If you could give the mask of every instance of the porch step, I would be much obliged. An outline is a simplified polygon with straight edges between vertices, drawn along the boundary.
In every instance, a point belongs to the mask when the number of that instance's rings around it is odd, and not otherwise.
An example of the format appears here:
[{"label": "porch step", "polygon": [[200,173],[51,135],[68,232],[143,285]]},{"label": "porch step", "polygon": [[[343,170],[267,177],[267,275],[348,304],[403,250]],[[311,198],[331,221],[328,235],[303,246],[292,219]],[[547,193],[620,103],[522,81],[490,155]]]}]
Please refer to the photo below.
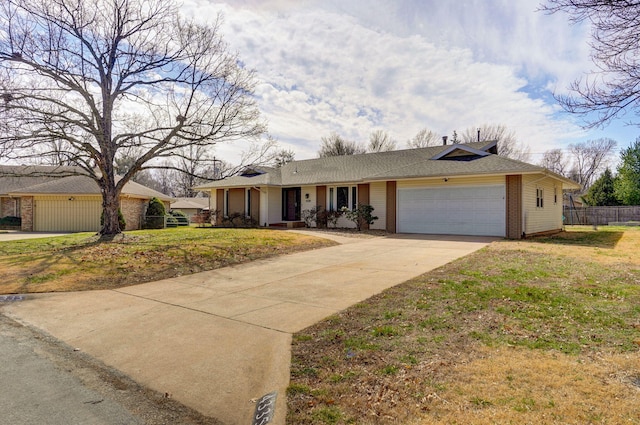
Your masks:
[{"label": "porch step", "polygon": [[304,222],[300,221],[298,222],[291,222],[271,223],[270,222],[269,227],[286,228],[297,228],[306,227]]}]

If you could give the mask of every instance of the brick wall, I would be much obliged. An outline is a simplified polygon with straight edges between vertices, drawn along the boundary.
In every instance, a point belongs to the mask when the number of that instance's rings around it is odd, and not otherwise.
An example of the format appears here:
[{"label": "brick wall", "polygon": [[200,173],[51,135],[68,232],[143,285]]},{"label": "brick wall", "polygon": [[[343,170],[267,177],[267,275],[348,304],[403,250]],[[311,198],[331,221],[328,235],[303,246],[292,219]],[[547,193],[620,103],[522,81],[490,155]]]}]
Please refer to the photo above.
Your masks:
[{"label": "brick wall", "polygon": [[33,231],[33,219],[34,213],[33,209],[34,199],[33,197],[21,197],[21,210],[22,226],[21,231]]},{"label": "brick wall", "polygon": [[7,216],[14,216],[15,200],[11,198],[7,197],[4,197],[0,198],[0,218]]},{"label": "brick wall", "polygon": [[506,237],[510,239],[521,239],[523,231],[522,226],[522,175],[506,175],[506,207],[507,211],[506,216]]},{"label": "brick wall", "polygon": [[141,199],[122,199],[120,208],[126,222],[126,230],[138,230],[142,228],[141,223],[141,218],[144,211],[145,206],[147,202]]}]

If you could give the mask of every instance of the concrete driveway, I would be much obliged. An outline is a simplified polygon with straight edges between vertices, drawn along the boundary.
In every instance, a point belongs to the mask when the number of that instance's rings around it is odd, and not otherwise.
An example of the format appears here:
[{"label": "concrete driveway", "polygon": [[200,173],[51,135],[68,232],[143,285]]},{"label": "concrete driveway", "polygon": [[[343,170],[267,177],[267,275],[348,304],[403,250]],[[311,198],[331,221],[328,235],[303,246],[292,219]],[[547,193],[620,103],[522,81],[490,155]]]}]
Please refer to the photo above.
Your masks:
[{"label": "concrete driveway", "polygon": [[229,424],[251,424],[256,399],[275,390],[278,396],[273,424],[284,424],[286,414],[286,390],[289,380],[291,334],[384,290],[481,248],[495,239],[475,237],[397,235],[392,237],[360,238],[331,237],[342,245],[278,257],[177,278],[113,290],[32,295],[3,307],[4,313],[21,322],[36,327],[122,371],[143,385],[171,396],[186,405]]},{"label": "concrete driveway", "polygon": [[70,233],[48,232],[28,232],[16,231],[12,230],[8,231],[0,230],[0,242],[20,240],[27,239],[31,239],[51,237],[62,236]]}]

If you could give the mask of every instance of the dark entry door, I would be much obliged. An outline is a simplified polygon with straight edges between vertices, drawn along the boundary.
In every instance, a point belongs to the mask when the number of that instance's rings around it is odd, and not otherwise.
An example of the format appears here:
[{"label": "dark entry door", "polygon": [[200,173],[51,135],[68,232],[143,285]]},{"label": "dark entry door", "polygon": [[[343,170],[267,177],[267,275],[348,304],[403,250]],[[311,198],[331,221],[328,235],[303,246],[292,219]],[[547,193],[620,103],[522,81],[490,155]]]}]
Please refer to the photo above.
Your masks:
[{"label": "dark entry door", "polygon": [[293,221],[300,220],[300,210],[301,192],[301,188],[287,188],[283,189],[283,221]]}]

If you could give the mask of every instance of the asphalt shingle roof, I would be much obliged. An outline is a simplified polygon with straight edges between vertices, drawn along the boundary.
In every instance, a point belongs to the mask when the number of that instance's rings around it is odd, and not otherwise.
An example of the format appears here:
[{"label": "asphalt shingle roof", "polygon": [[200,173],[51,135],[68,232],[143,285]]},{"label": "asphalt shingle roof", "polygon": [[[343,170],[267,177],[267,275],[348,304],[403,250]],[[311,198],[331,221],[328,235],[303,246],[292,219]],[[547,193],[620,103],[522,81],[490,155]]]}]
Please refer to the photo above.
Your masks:
[{"label": "asphalt shingle roof", "polygon": [[171,205],[172,209],[209,209],[209,198],[176,198]]},{"label": "asphalt shingle roof", "polygon": [[[88,176],[78,175],[68,175],[73,172],[77,173],[79,169],[70,167],[22,166],[0,166],[0,194],[14,193],[19,194],[47,194],[100,195],[100,190],[98,184]],[[170,201],[171,197],[130,180],[122,189],[122,195],[144,198],[156,197],[164,201]],[[50,175],[51,172],[60,174],[59,177]]]},{"label": "asphalt shingle roof", "polygon": [[11,192],[15,192],[28,187],[44,183],[58,177],[51,177],[49,173],[57,173],[61,176],[67,176],[71,173],[77,173],[76,169],[72,167],[35,166],[14,166],[0,165],[0,195],[5,195]]},{"label": "asphalt shingle roof", "polygon": [[[265,174],[250,177],[236,176],[198,186],[197,189],[207,189],[211,188],[273,185],[278,186],[295,186],[413,178],[447,176],[507,174],[546,172],[545,168],[492,154],[469,161],[449,159],[445,158],[436,160],[431,158],[447,149],[451,149],[451,145],[355,155],[329,157],[291,162],[280,168],[268,170]],[[487,146],[487,142],[476,142],[464,146],[482,150]],[[562,180],[569,181],[560,176],[556,176]]]}]

